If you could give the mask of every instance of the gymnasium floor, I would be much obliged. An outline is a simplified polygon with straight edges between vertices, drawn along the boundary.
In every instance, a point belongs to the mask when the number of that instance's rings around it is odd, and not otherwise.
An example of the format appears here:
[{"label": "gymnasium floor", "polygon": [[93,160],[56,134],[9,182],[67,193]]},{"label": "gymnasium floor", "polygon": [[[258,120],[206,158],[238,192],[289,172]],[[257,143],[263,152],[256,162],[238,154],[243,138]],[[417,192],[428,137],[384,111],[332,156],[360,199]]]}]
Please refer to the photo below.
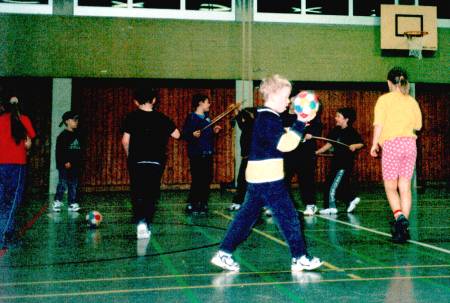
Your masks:
[{"label": "gymnasium floor", "polygon": [[[183,211],[186,192],[167,191],[162,194],[150,241],[135,239],[135,227],[130,222],[130,207],[127,193],[91,194],[83,196],[83,209],[78,217],[65,211],[57,214],[48,211],[48,197],[28,198],[20,212],[18,242],[0,257],[0,302],[258,302],[450,302],[450,193],[445,189],[428,188],[414,199],[414,211],[411,217],[411,242],[403,246],[389,242],[387,217],[390,213],[382,188],[370,188],[360,193],[362,201],[352,216],[342,212],[335,216],[315,216],[304,220],[305,234],[311,253],[326,261],[320,271],[291,275],[288,249],[270,218],[266,218],[257,225],[247,241],[239,247],[235,256],[242,266],[239,274],[226,273],[208,263],[223,236],[231,215],[225,208],[231,199],[232,193],[212,192],[210,202],[211,213],[207,216],[199,217],[186,216]],[[90,230],[85,226],[84,214],[91,209],[99,210],[105,217],[100,229]]]}]

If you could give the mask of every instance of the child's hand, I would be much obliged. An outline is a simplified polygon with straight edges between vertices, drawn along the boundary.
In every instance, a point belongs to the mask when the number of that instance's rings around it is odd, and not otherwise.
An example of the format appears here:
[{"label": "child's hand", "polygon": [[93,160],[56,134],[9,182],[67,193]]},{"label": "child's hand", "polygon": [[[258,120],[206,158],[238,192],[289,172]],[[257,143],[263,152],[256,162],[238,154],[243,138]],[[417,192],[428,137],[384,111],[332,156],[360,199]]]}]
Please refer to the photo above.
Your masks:
[{"label": "child's hand", "polygon": [[64,165],[66,169],[70,169],[71,167],[71,163],[69,162],[65,163]]},{"label": "child's hand", "polygon": [[355,145],[353,144],[349,146],[349,149],[353,152],[357,149]]},{"label": "child's hand", "polygon": [[216,125],[215,127],[214,125],[213,132],[216,134],[221,131],[222,127],[218,125]]},{"label": "child's hand", "polygon": [[199,138],[201,136],[201,132],[202,131],[198,130],[193,132],[193,136],[196,138]]},{"label": "child's hand", "polygon": [[314,119],[316,115],[316,113],[312,113],[306,117],[302,117],[302,114],[301,113],[297,113],[297,120],[305,123],[310,121]]},{"label": "child's hand", "polygon": [[378,155],[379,150],[379,146],[377,143],[376,145],[372,145],[370,152],[370,155],[373,157],[377,157]]},{"label": "child's hand", "polygon": [[308,133],[309,134],[305,134],[304,139],[305,141],[308,140],[312,139],[312,135]]},{"label": "child's hand", "polygon": [[25,140],[25,146],[26,150],[29,150],[31,148],[32,144],[32,143],[31,139],[27,136]]}]

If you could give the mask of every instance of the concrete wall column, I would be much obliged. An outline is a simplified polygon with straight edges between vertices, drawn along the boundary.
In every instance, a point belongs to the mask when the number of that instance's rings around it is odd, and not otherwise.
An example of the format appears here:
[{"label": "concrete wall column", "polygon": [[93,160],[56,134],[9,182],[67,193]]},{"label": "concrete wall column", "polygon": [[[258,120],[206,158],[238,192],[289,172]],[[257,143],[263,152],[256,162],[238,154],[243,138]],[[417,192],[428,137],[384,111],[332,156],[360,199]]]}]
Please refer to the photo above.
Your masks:
[{"label": "concrete wall column", "polygon": [[60,132],[62,131],[63,127],[59,127],[63,113],[71,109],[72,93],[72,79],[60,78],[54,78],[53,81],[52,104],[51,122],[51,132],[50,136],[51,142],[50,161],[49,188],[49,193],[53,195],[56,191],[56,187],[58,180],[58,173],[56,168],[55,149],[56,143],[56,139]]}]

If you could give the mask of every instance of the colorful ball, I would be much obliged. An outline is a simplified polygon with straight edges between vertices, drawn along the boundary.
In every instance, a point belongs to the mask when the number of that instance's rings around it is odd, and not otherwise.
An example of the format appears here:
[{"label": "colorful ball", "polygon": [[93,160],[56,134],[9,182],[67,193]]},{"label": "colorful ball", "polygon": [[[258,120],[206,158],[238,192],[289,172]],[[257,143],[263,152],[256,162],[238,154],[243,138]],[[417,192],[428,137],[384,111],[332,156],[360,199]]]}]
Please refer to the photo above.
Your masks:
[{"label": "colorful ball", "polygon": [[301,116],[301,117],[306,119],[309,115],[316,114],[319,109],[319,102],[317,97],[314,92],[310,91],[300,91],[293,99],[293,103],[295,112]]},{"label": "colorful ball", "polygon": [[93,210],[94,211],[90,211],[86,216],[86,220],[89,227],[93,228],[97,228],[100,224],[101,223],[103,218],[100,212]]}]

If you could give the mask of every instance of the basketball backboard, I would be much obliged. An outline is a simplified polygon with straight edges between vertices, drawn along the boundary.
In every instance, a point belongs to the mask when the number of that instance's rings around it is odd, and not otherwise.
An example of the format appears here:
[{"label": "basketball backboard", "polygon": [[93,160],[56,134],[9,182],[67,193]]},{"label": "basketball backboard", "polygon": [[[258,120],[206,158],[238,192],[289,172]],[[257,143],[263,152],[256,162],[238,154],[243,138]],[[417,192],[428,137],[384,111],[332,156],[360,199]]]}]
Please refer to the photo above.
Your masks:
[{"label": "basketball backboard", "polygon": [[381,50],[408,50],[409,46],[405,32],[427,32],[423,37],[423,51],[437,51],[437,8],[433,6],[393,5],[381,5],[380,23],[381,37]]}]

